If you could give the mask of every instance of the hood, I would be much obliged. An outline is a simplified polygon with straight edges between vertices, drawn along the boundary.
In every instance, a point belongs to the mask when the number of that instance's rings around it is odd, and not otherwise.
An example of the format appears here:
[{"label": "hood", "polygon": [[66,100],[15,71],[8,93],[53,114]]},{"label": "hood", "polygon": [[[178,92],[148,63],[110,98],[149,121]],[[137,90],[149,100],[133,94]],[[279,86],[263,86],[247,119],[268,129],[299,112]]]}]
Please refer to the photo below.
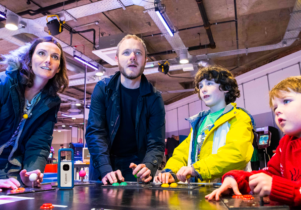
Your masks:
[{"label": "hood", "polygon": [[10,53],[2,56],[5,59],[0,63],[6,65],[7,65],[7,67],[6,69],[7,73],[18,70],[19,69],[22,67],[22,61],[24,57],[24,56],[29,49],[31,45],[32,44],[28,43],[24,45],[13,51],[10,51]]}]

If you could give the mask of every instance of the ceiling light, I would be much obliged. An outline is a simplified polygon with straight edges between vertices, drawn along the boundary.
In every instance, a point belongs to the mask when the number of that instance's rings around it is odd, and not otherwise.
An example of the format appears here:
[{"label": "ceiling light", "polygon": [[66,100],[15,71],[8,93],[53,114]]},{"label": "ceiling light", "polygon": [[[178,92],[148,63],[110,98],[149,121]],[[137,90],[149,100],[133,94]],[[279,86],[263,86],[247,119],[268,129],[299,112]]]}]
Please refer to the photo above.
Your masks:
[{"label": "ceiling light", "polygon": [[62,127],[67,127],[64,125],[62,125]]},{"label": "ceiling light", "polygon": [[77,106],[81,106],[81,103],[80,102],[76,102],[75,106],[76,105]]},{"label": "ceiling light", "polygon": [[70,116],[66,114],[62,114],[62,116],[69,117],[70,117]]},{"label": "ceiling light", "polygon": [[58,130],[58,132],[61,132],[61,130]]},{"label": "ceiling light", "polygon": [[181,50],[180,53],[180,63],[183,64],[187,64],[189,61],[187,57],[188,57],[186,48],[185,50]]},{"label": "ceiling light", "polygon": [[205,61],[199,61],[198,64],[200,66],[205,67],[209,64]]},{"label": "ceiling light", "polygon": [[10,30],[16,30],[18,29],[19,21],[19,17],[16,15],[12,13],[10,13],[7,15],[5,27],[6,28]]},{"label": "ceiling light", "polygon": [[99,71],[94,74],[97,76],[103,76],[104,73]]},{"label": "ceiling light", "polygon": [[83,59],[78,56],[74,55],[73,57],[77,60],[92,68],[95,70],[99,70],[97,69],[99,68],[93,65],[87,61]]},{"label": "ceiling light", "polygon": [[71,125],[68,127],[73,127]]},{"label": "ceiling light", "polygon": [[157,15],[166,29],[168,31],[169,35],[173,37],[174,36],[173,25],[172,27],[171,22],[165,12],[164,7],[160,2],[155,2],[155,11]]},{"label": "ceiling light", "polygon": [[74,117],[71,119],[75,120],[77,118]]}]

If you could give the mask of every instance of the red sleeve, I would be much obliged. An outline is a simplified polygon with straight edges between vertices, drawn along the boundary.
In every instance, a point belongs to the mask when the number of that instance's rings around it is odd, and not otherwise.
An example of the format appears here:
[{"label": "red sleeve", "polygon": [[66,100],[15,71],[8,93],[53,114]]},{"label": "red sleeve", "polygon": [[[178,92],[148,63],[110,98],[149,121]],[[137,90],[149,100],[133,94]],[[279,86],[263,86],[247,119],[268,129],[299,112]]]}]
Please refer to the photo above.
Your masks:
[{"label": "red sleeve", "polygon": [[234,170],[227,173],[222,177],[222,183],[226,176],[233,176],[236,181],[238,185],[238,187],[241,192],[241,193],[246,194],[250,192],[251,190],[249,186],[249,177],[254,174],[261,173],[265,173],[268,175],[273,176],[271,175],[281,176],[280,167],[281,146],[281,145],[281,141],[280,144],[277,148],[275,154],[268,163],[268,167],[267,167],[262,170],[249,172],[238,170]]},{"label": "red sleeve", "polygon": [[270,197],[270,200],[279,202],[292,206],[297,206],[301,205],[301,181],[293,181],[277,176],[273,176],[271,193],[269,197]]}]

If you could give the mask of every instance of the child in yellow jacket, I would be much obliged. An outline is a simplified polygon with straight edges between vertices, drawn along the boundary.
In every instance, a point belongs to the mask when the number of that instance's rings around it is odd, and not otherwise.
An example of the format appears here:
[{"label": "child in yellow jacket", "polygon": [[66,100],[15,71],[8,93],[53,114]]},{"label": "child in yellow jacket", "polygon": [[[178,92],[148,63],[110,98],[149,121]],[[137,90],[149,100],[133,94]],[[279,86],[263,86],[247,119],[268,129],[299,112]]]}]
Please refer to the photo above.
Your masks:
[{"label": "child in yellow jacket", "polygon": [[217,66],[209,66],[198,71],[195,78],[195,89],[198,93],[199,97],[210,109],[207,111],[203,111],[196,115],[189,118],[188,119],[192,127],[190,134],[174,151],[173,155],[168,161],[163,171],[156,176],[154,182],[169,183],[179,181],[185,182],[189,176],[197,178],[197,181],[207,181],[222,177],[227,172],[234,169],[245,169],[251,159],[253,148],[252,144],[254,136],[253,121],[252,117],[243,109],[236,107],[235,100],[240,94],[237,83],[231,72],[224,68]]}]

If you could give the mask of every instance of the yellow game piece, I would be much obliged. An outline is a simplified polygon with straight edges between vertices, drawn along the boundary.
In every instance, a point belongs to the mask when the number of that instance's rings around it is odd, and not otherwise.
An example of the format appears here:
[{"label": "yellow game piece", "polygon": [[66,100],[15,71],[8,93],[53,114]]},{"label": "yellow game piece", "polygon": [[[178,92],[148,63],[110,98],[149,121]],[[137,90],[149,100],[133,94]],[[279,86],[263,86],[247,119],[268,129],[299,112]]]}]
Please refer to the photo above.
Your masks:
[{"label": "yellow game piece", "polygon": [[169,186],[169,184],[162,184],[161,187],[166,188],[170,187]]},{"label": "yellow game piece", "polygon": [[24,114],[23,117],[24,119],[28,119],[28,114]]},{"label": "yellow game piece", "polygon": [[171,188],[175,188],[179,185],[176,183],[171,183],[170,186]]}]

